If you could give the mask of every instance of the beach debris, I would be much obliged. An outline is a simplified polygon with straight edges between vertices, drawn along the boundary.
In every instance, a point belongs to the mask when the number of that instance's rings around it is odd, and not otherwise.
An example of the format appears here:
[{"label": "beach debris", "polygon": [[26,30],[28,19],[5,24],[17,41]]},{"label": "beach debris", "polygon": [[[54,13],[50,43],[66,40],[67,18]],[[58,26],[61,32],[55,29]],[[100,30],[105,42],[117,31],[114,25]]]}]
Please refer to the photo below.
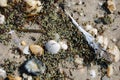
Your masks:
[{"label": "beach debris", "polygon": [[7,2],[9,0],[0,0],[0,6],[2,7],[6,7],[8,5]]},{"label": "beach debris", "polygon": [[4,80],[7,76],[6,71],[1,68],[0,69],[0,79]]},{"label": "beach debris", "polygon": [[42,8],[42,5],[40,1],[38,0],[24,0],[24,1],[26,4],[26,12],[32,14],[36,14],[40,12]]},{"label": "beach debris", "polygon": [[32,54],[41,56],[42,55],[44,54],[44,50],[41,46],[37,45],[31,44],[29,48],[32,53]]},{"label": "beach debris", "polygon": [[59,42],[59,43],[61,47],[61,49],[66,50],[68,49],[68,46],[66,41],[64,40],[62,41]]},{"label": "beach debris", "polygon": [[33,58],[29,60],[25,63],[24,67],[27,72],[33,75],[43,74],[45,72],[46,68],[45,64],[41,62],[41,61],[34,58]]},{"label": "beach debris", "polygon": [[1,14],[0,15],[0,24],[4,24],[5,22],[5,16]]},{"label": "beach debris", "polygon": [[107,7],[111,14],[112,13],[116,10],[116,8],[115,1],[113,0],[107,0]]},{"label": "beach debris", "polygon": [[93,69],[92,68],[89,72],[91,77],[94,78],[96,77],[96,71]]},{"label": "beach debris", "polygon": [[21,41],[21,45],[24,46],[26,46],[26,42],[25,41]]},{"label": "beach debris", "polygon": [[110,77],[113,75],[113,65],[111,63],[109,66],[108,64],[107,72],[107,76]]},{"label": "beach debris", "polygon": [[45,45],[46,50],[51,53],[53,54],[57,54],[61,48],[59,43],[54,40],[49,40],[51,41],[48,41]]},{"label": "beach debris", "polygon": [[92,49],[96,52],[94,53],[98,55],[97,56],[98,59],[103,58],[108,61],[111,62],[110,54],[105,50],[101,47],[99,43],[95,41],[95,39],[91,34],[84,30],[82,26],[79,26],[79,25],[67,11],[65,11],[66,13],[72,21],[73,24],[78,28],[80,32],[82,32],[86,40],[91,48],[94,48]]},{"label": "beach debris", "polygon": [[26,46],[23,50],[23,54],[30,54],[29,46]]}]

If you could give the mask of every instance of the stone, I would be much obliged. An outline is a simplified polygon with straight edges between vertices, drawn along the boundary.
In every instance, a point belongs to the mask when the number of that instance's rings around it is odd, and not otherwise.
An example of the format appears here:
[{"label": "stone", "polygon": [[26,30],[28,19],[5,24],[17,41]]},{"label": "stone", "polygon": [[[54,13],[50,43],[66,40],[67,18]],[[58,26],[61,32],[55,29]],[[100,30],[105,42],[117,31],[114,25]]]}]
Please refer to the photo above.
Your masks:
[{"label": "stone", "polygon": [[44,54],[44,50],[41,46],[32,44],[31,46],[30,44],[30,48],[29,46],[31,53],[32,51],[32,54],[41,56],[42,55]]},{"label": "stone", "polygon": [[116,10],[116,6],[114,0],[107,0],[107,6],[108,10],[112,13]]},{"label": "stone", "polygon": [[27,72],[31,74],[37,76],[35,75],[42,74],[45,72],[46,68],[45,64],[41,62],[41,61],[34,58],[31,59],[26,62],[25,63],[24,67]]},{"label": "stone", "polygon": [[68,45],[67,45],[66,41],[60,41],[59,43],[62,49],[67,50],[68,49]]},{"label": "stone", "polygon": [[24,1],[26,4],[26,12],[32,14],[36,14],[40,12],[42,8],[42,5],[40,1],[38,0],[24,0]]},{"label": "stone", "polygon": [[91,71],[90,69],[90,75],[93,79],[94,78],[96,77],[96,71],[92,69]]},{"label": "stone", "polygon": [[26,42],[25,41],[21,41],[21,45],[24,46],[26,46]]},{"label": "stone", "polygon": [[23,54],[30,54],[29,50],[29,46],[26,46],[23,50]]},{"label": "stone", "polygon": [[60,44],[54,40],[49,40],[51,41],[48,41],[45,45],[46,50],[51,53],[53,54],[57,54],[61,48]]},{"label": "stone", "polygon": [[21,80],[23,79],[19,76],[9,75],[7,76],[8,80]]},{"label": "stone", "polygon": [[105,76],[101,78],[103,79],[101,80],[110,80],[109,77]]},{"label": "stone", "polygon": [[1,14],[0,15],[0,24],[4,24],[5,22],[5,16]]},{"label": "stone", "polygon": [[7,0],[0,0],[0,5],[1,7],[5,7],[9,4],[7,4]]},{"label": "stone", "polygon": [[1,68],[0,71],[0,78],[4,80],[7,76],[6,71]]}]

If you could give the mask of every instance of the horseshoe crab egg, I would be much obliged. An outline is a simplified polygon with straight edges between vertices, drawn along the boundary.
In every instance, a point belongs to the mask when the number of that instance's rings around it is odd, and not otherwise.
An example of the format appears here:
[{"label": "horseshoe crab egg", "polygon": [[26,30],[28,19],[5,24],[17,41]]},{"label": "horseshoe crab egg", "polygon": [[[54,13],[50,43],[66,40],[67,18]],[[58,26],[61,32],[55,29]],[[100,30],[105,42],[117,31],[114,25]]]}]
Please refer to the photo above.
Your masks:
[{"label": "horseshoe crab egg", "polygon": [[45,45],[46,50],[51,53],[53,54],[57,54],[61,48],[60,44],[54,40],[49,40],[51,41],[48,41]]},{"label": "horseshoe crab egg", "polygon": [[29,60],[25,63],[24,67],[27,72],[33,75],[38,75],[39,73],[43,74],[45,72],[46,68],[45,64],[38,60],[34,58]]}]

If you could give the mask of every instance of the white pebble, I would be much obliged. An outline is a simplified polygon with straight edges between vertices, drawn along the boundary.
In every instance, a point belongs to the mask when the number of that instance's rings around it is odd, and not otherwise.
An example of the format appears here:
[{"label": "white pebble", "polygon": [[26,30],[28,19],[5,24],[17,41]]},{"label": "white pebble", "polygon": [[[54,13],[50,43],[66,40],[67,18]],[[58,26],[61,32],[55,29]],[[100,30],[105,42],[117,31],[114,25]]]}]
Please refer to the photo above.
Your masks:
[{"label": "white pebble", "polygon": [[92,26],[87,24],[85,27],[86,30],[88,31],[92,29],[93,27]]},{"label": "white pebble", "polygon": [[0,0],[0,6],[2,7],[6,7],[7,5],[7,0]]},{"label": "white pebble", "polygon": [[46,47],[47,51],[53,54],[57,54],[59,52],[60,48],[61,48],[59,43],[54,40],[52,40],[48,41],[45,45],[45,49]]},{"label": "white pebble", "polygon": [[93,79],[94,78],[96,77],[96,71],[92,69],[91,71],[90,69],[90,75]]},{"label": "white pebble", "polygon": [[26,6],[26,12],[33,14],[39,13],[42,8],[42,5],[40,1],[38,0],[24,0],[28,6]]},{"label": "white pebble", "polygon": [[5,79],[7,75],[6,76],[6,71],[2,69],[0,69],[0,78],[1,76],[4,80]]},{"label": "white pebble", "polygon": [[1,14],[0,15],[0,24],[4,24],[5,22],[5,16]]},{"label": "white pebble", "polygon": [[63,41],[59,42],[59,43],[62,49],[67,50],[68,48],[68,46],[66,42],[64,41]]}]

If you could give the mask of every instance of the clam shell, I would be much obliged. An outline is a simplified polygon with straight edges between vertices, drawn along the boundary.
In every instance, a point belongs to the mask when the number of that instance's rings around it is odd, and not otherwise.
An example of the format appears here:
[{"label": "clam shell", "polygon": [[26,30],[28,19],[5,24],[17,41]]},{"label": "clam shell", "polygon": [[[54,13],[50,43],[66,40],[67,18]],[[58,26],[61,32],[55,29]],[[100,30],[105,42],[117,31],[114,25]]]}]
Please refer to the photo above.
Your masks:
[{"label": "clam shell", "polygon": [[53,54],[57,54],[59,52],[60,48],[61,48],[59,42],[58,44],[55,40],[51,40],[49,41],[45,44],[45,46],[46,50],[51,53]]}]

